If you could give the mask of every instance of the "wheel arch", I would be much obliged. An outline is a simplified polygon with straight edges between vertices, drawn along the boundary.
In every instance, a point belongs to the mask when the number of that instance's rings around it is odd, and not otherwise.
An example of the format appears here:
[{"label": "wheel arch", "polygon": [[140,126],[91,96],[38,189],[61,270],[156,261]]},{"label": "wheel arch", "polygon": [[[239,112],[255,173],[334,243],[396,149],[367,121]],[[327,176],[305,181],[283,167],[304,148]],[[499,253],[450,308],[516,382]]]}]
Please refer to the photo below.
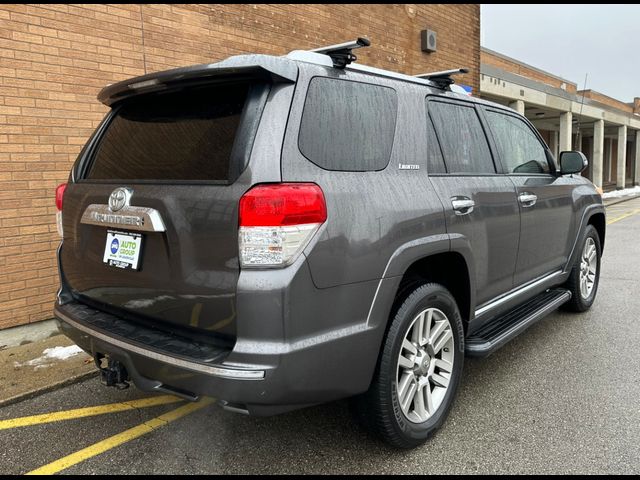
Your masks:
[{"label": "wheel arch", "polygon": [[587,225],[593,225],[598,233],[599,241],[600,239],[601,253],[604,249],[605,239],[606,225],[605,214],[602,212],[598,212],[591,215],[588,220]]},{"label": "wheel arch", "polygon": [[371,306],[367,323],[372,326],[388,323],[398,299],[406,289],[408,284],[415,284],[415,281],[440,283],[450,290],[457,302],[465,325],[474,318],[475,300],[474,280],[475,275],[472,249],[467,238],[461,235],[440,234],[414,240],[399,247],[390,258]]},{"label": "wheel arch", "polygon": [[604,206],[601,204],[593,204],[586,207],[581,216],[579,226],[576,231],[572,246],[565,265],[563,271],[567,276],[579,252],[578,243],[588,225],[593,225],[598,233],[602,251],[604,244],[606,225],[606,216]]},{"label": "wheel arch", "polygon": [[449,290],[456,301],[466,330],[467,324],[472,318],[472,308],[471,281],[468,264],[465,258],[460,252],[450,251],[424,257],[416,260],[405,270],[396,292],[392,314],[412,291],[420,285],[426,283],[439,283]]}]

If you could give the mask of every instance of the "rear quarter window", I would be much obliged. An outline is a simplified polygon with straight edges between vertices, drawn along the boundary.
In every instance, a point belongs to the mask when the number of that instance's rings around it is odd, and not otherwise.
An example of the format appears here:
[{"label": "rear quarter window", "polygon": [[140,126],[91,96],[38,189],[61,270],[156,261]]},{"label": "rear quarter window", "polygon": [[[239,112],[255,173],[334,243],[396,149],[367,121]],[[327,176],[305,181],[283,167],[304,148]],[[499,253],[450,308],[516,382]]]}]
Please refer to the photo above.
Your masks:
[{"label": "rear quarter window", "polygon": [[310,82],[305,102],[298,141],[300,151],[309,160],[323,169],[342,171],[375,171],[384,169],[389,163],[394,139],[397,114],[397,94],[392,88],[357,82],[315,76]]}]

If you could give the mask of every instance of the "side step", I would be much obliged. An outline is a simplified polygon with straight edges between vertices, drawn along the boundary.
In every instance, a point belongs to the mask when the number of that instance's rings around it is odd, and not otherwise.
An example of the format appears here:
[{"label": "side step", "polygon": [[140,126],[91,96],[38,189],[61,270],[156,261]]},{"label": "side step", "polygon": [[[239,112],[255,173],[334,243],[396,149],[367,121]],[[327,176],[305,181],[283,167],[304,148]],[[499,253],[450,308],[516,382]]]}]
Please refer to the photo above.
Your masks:
[{"label": "side step", "polygon": [[484,357],[489,355],[532,325],[554,311],[571,298],[571,292],[561,288],[555,288],[546,291],[483,326],[466,339],[466,346],[465,351],[468,356],[477,357]]}]

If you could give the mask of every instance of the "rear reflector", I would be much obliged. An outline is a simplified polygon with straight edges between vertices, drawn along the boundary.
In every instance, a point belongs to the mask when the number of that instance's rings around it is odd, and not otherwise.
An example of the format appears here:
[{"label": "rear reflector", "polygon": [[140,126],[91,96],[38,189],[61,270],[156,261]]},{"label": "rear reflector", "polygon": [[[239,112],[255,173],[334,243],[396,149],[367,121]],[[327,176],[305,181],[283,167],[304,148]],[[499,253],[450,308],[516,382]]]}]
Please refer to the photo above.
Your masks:
[{"label": "rear reflector", "polygon": [[239,208],[239,240],[240,262],[242,267],[284,267],[294,262],[327,218],[326,204],[322,190],[318,185],[310,183],[283,183],[259,185],[251,189],[241,198]]},{"label": "rear reflector", "polygon": [[63,237],[62,217],[63,201],[64,193],[67,185],[68,184],[64,183],[59,185],[56,189],[55,198],[55,202],[57,210],[56,215],[56,222],[57,230],[60,236]]}]

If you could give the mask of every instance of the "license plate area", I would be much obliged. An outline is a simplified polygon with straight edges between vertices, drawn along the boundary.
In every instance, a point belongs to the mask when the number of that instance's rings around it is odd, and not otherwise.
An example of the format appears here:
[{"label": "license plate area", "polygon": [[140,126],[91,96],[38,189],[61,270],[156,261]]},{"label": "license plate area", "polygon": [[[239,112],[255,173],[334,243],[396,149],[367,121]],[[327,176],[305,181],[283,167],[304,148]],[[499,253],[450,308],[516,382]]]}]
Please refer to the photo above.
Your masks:
[{"label": "license plate area", "polygon": [[140,256],[142,247],[143,239],[142,235],[138,233],[126,232],[115,230],[107,230],[106,242],[103,259],[103,263],[116,268],[139,270]]}]

